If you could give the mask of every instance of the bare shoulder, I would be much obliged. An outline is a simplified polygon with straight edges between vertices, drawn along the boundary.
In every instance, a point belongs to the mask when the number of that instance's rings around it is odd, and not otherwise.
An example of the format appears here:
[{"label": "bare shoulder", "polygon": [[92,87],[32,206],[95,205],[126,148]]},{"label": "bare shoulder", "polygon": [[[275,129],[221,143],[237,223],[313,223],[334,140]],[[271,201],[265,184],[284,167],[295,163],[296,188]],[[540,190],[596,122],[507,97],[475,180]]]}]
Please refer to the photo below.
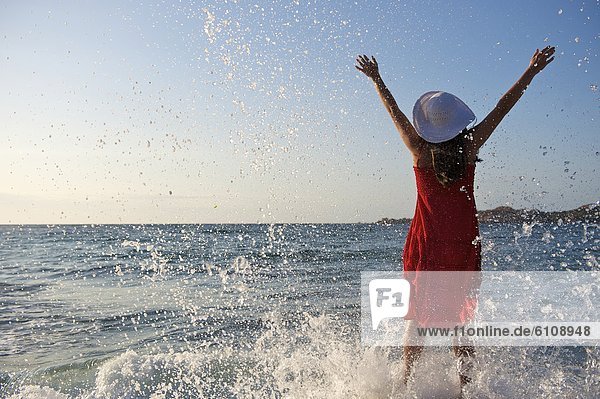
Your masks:
[{"label": "bare shoulder", "polygon": [[502,117],[497,115],[499,111],[495,108],[483,121],[475,126],[471,130],[472,144],[474,145],[475,151],[478,151],[487,141],[495,129]]},{"label": "bare shoulder", "polygon": [[412,130],[413,133],[409,134],[404,133],[401,129],[400,133],[403,140],[406,146],[414,158],[416,157],[420,157],[422,153],[427,150],[428,143],[417,134],[415,129],[411,125],[408,130]]},{"label": "bare shoulder", "polygon": [[478,135],[477,129],[478,125],[469,130],[468,134],[469,134],[468,138],[465,140],[466,144],[466,148],[467,162],[470,163],[475,163],[478,156],[479,148],[480,148],[479,144],[477,140]]},{"label": "bare shoulder", "polygon": [[415,151],[411,151],[413,159],[413,165],[420,168],[427,168],[433,166],[433,161],[431,155],[429,143],[422,139]]}]

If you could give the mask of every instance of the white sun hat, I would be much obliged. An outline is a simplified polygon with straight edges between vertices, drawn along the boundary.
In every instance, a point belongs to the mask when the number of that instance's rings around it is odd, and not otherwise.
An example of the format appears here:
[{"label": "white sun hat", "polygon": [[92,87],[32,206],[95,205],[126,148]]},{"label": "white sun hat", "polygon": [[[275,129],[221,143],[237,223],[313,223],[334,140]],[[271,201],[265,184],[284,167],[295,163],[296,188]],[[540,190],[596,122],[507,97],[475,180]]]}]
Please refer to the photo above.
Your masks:
[{"label": "white sun hat", "polygon": [[457,97],[449,93],[441,91],[431,91],[422,95],[417,101],[413,110],[413,120],[414,126],[418,134],[426,141],[432,143],[439,143],[447,141],[455,137],[464,129],[477,119],[471,109],[462,101]]}]

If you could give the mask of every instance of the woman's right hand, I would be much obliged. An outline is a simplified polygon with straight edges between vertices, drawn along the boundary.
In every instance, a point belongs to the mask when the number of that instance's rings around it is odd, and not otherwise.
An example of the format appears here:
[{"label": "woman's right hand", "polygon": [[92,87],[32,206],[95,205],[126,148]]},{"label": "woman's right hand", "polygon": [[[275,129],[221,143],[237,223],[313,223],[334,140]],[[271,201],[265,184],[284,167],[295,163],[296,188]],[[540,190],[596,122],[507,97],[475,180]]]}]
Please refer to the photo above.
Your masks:
[{"label": "woman's right hand", "polygon": [[359,55],[355,61],[359,64],[354,67],[368,77],[374,80],[380,77],[378,68],[378,64],[376,60],[373,56],[369,59],[366,55]]},{"label": "woman's right hand", "polygon": [[541,52],[538,48],[532,57],[530,62],[529,69],[531,71],[535,74],[537,74],[543,70],[548,64],[554,60],[553,54],[555,53],[555,47],[547,46]]}]

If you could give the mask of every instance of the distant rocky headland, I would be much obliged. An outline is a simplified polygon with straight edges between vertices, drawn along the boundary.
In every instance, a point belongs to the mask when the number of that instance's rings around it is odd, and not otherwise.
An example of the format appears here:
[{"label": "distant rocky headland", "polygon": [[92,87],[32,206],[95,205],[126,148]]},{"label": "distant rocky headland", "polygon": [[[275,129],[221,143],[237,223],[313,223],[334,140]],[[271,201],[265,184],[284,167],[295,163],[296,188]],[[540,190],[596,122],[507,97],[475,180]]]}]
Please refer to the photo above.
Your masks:
[{"label": "distant rocky headland", "polygon": [[[587,204],[571,210],[563,211],[551,211],[547,212],[534,209],[517,209],[507,206],[502,206],[489,210],[478,211],[478,219],[480,223],[518,223],[522,222],[557,223],[569,223],[579,221],[589,223],[600,223],[600,202],[590,204]],[[402,218],[398,219],[384,218],[377,222],[377,224],[387,225],[411,222],[411,218]]]}]

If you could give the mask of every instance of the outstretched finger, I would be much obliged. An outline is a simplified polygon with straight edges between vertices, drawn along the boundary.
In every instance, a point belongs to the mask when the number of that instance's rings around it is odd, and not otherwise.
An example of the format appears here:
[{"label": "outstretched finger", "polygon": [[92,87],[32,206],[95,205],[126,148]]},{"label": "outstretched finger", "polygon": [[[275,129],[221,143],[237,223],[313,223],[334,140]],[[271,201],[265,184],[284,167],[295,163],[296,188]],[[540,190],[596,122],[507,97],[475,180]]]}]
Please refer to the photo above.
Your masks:
[{"label": "outstretched finger", "polygon": [[555,57],[553,56],[547,60],[547,62],[548,64],[553,61]]},{"label": "outstretched finger", "polygon": [[374,66],[378,66],[378,64],[374,56],[370,57],[372,58],[372,62],[376,65]]}]

